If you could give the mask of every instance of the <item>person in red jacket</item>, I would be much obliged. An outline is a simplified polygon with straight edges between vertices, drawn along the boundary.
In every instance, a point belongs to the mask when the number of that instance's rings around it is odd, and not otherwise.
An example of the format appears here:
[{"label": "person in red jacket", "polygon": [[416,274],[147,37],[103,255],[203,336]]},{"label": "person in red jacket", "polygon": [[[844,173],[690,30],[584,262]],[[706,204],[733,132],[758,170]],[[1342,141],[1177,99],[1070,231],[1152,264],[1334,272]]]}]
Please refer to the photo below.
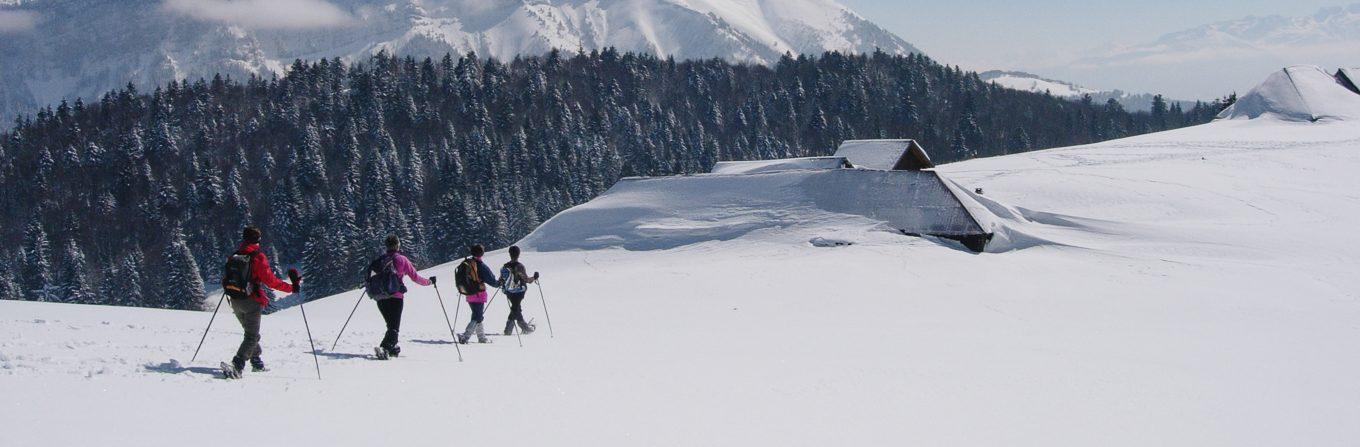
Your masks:
[{"label": "person in red jacket", "polygon": [[239,374],[244,368],[245,362],[248,358],[254,371],[264,371],[266,366],[261,358],[262,350],[260,346],[260,324],[263,309],[270,303],[264,287],[281,292],[290,293],[300,292],[301,275],[294,269],[289,269],[288,274],[292,283],[286,282],[274,275],[267,258],[260,247],[262,233],[260,229],[253,227],[248,227],[243,230],[243,239],[235,253],[241,255],[249,255],[251,259],[250,263],[251,291],[248,299],[231,298],[231,306],[244,331],[244,338],[232,360],[232,365]]}]

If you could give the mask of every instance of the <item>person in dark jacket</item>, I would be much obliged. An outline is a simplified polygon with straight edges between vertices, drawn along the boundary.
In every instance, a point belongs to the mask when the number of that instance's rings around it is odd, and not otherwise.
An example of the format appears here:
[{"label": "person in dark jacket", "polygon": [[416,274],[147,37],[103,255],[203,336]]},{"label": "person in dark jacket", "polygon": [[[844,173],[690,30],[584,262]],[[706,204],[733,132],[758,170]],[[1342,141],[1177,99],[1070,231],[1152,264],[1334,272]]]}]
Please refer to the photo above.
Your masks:
[{"label": "person in dark jacket", "polygon": [[466,328],[464,333],[458,336],[458,342],[465,345],[475,331],[478,338],[479,343],[489,343],[489,339],[486,338],[483,327],[484,312],[488,297],[486,285],[499,288],[500,284],[492,270],[481,259],[485,251],[483,246],[479,244],[470,247],[471,256],[463,262],[469,267],[476,267],[467,269],[478,287],[474,290],[465,291],[466,300],[472,312],[472,319]]},{"label": "person in dark jacket", "polygon": [[510,304],[510,312],[503,333],[508,336],[513,334],[513,329],[517,323],[522,334],[530,334],[535,331],[535,327],[524,320],[521,304],[524,298],[528,285],[533,283],[540,277],[537,271],[533,276],[529,276],[524,265],[518,261],[522,250],[516,246],[511,246],[508,250],[511,260],[503,265],[499,279],[502,288]]},{"label": "person in dark jacket", "polygon": [[243,230],[243,239],[235,253],[239,255],[248,255],[252,258],[250,264],[251,292],[248,299],[231,298],[231,304],[234,314],[240,323],[244,332],[243,340],[232,360],[232,365],[238,374],[244,369],[245,362],[248,358],[254,371],[266,370],[262,357],[260,330],[262,311],[270,302],[264,288],[287,293],[295,293],[300,291],[301,276],[296,269],[290,269],[288,273],[291,283],[285,282],[274,275],[267,258],[260,247],[262,231],[254,227],[248,227]]}]

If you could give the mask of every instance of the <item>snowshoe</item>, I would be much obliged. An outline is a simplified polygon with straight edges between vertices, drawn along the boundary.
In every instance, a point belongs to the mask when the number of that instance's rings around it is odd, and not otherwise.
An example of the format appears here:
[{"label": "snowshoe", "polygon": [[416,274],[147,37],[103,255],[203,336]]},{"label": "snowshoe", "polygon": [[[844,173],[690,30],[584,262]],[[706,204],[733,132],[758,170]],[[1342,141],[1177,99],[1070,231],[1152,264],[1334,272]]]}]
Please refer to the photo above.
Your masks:
[{"label": "snowshoe", "polygon": [[467,344],[469,340],[469,336],[465,334],[461,334],[457,336],[457,342],[460,344]]},{"label": "snowshoe", "polygon": [[375,359],[380,360],[387,360],[390,358],[387,351],[381,347],[375,347],[374,349],[375,355]]},{"label": "snowshoe", "polygon": [[224,379],[238,379],[242,378],[241,370],[233,365],[226,362],[221,362],[220,366],[222,374]]},{"label": "snowshoe", "polygon": [[478,342],[482,344],[487,344],[492,343],[490,339],[483,335],[479,335]]}]

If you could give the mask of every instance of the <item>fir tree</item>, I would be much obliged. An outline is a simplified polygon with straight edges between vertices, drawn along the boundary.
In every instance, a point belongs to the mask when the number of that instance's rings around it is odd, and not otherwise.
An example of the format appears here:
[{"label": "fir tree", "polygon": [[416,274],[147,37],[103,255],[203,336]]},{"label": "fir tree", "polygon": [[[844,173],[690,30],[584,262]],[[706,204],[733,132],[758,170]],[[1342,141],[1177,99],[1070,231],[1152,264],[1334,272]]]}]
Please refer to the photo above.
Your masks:
[{"label": "fir tree", "polygon": [[64,256],[62,263],[60,281],[56,288],[56,294],[59,300],[74,303],[89,303],[94,302],[95,298],[94,292],[89,283],[86,265],[85,255],[73,239],[66,243]]},{"label": "fir tree", "polygon": [[199,269],[187,245],[183,231],[176,229],[171,232],[168,243],[161,254],[164,276],[158,291],[157,307],[188,310],[201,310],[205,299],[205,289],[203,280],[199,275]]},{"label": "fir tree", "polygon": [[50,293],[52,284],[51,277],[52,269],[51,265],[50,248],[46,232],[36,214],[29,224],[25,234],[25,244],[23,252],[23,265],[21,282],[24,289],[23,295],[29,300],[40,301],[51,301]]}]

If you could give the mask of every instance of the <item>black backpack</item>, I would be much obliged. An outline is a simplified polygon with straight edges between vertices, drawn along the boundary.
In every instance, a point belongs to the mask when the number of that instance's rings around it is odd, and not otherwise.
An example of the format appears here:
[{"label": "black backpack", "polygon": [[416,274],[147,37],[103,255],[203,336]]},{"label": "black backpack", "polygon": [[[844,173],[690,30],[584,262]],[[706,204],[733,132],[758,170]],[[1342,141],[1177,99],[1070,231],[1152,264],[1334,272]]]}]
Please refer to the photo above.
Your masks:
[{"label": "black backpack", "polygon": [[366,290],[370,298],[377,300],[391,298],[397,293],[403,293],[407,291],[396,271],[394,260],[395,256],[391,254],[385,254],[373,260],[370,264],[369,269],[371,273],[366,280]]},{"label": "black backpack", "polygon": [[483,282],[479,277],[479,272],[478,261],[471,257],[464,260],[457,268],[455,272],[455,282],[460,294],[465,295],[472,295],[484,290]]},{"label": "black backpack", "polygon": [[252,251],[247,253],[236,253],[230,256],[225,265],[222,285],[226,294],[233,299],[242,299],[251,298],[258,288],[251,271],[251,264],[258,251]]}]

